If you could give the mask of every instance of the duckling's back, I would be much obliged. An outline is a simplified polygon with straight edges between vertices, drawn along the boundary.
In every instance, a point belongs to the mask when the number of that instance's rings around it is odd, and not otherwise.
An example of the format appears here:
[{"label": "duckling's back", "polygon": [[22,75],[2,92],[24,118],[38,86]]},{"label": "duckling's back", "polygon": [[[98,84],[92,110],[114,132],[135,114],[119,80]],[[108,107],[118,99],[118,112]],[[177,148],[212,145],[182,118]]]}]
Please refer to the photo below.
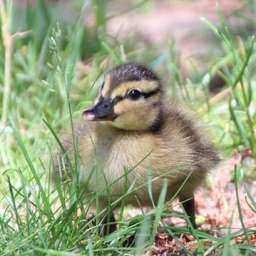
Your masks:
[{"label": "duckling's back", "polygon": [[211,142],[210,142],[205,130],[198,122],[195,117],[194,114],[189,111],[182,108],[176,103],[168,106],[165,110],[166,118],[166,122],[162,132],[163,136],[179,137],[179,141],[184,141],[187,148],[191,149],[191,155],[187,156],[192,164],[191,168],[197,171],[203,170],[207,171],[215,167],[219,163],[220,159],[217,152]]},{"label": "duckling's back", "polygon": [[194,191],[202,182],[209,171],[217,166],[220,160],[219,155],[209,140],[204,129],[199,125],[192,113],[180,107],[177,103],[167,106],[164,112],[166,116],[164,126],[161,133],[162,138],[166,141],[168,141],[169,152],[173,151],[173,155],[170,159],[177,157],[181,163],[183,161],[183,168],[177,169],[177,173],[178,173],[176,181],[178,188],[184,181],[184,177],[186,181],[181,192],[184,194],[183,198],[187,198],[192,195]]}]

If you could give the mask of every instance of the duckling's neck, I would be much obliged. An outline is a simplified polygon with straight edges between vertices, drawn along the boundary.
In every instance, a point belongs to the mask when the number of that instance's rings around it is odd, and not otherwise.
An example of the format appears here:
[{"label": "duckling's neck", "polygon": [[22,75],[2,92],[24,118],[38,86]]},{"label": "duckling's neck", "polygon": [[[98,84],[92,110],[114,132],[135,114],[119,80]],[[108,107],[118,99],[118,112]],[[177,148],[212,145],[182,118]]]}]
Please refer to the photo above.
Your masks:
[{"label": "duckling's neck", "polygon": [[164,109],[160,108],[158,115],[149,129],[150,132],[154,133],[158,133],[162,130],[164,123],[164,115],[163,110]]}]

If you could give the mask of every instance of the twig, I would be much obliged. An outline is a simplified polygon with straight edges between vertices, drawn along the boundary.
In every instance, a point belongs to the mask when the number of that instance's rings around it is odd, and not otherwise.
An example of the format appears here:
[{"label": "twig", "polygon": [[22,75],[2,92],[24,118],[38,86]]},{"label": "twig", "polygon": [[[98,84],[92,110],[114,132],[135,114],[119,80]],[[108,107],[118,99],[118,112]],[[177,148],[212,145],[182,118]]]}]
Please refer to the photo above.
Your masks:
[{"label": "twig", "polygon": [[13,40],[17,39],[18,38],[23,38],[30,34],[31,34],[32,30],[26,30],[28,31],[17,32],[15,33],[11,36]]},{"label": "twig", "polygon": [[[224,89],[224,90],[217,94],[209,100],[208,106],[210,106],[210,107],[215,105],[225,99],[229,98],[231,96],[232,90],[229,86],[228,88]],[[205,106],[201,107],[198,111],[199,113],[204,112],[208,111],[207,110],[207,106]]]},{"label": "twig", "polygon": [[5,53],[4,80],[4,89],[3,96],[2,117],[2,125],[4,128],[7,124],[8,109],[11,87],[11,73],[12,59],[13,43],[13,39],[10,32],[10,21],[6,11],[5,8],[3,1],[0,1],[0,11],[2,22],[2,32],[3,42],[5,49]]},{"label": "twig", "polygon": [[6,6],[4,4],[3,0],[0,0],[0,10],[2,25],[2,32],[3,42],[5,50],[4,72],[4,88],[3,95],[2,116],[2,126],[4,129],[7,125],[8,115],[10,97],[11,89],[11,84],[12,76],[11,78],[12,70],[12,63],[13,47],[14,43],[17,38],[22,38],[26,36],[32,32],[30,30],[26,31],[18,32],[11,34],[10,27],[10,17],[6,10]]},{"label": "twig", "polygon": [[239,217],[243,231],[245,237],[248,243],[249,243],[249,239],[245,225],[243,219],[242,211],[240,202],[239,198],[238,187],[238,180],[237,167],[235,164],[235,189],[237,204],[238,209]]}]

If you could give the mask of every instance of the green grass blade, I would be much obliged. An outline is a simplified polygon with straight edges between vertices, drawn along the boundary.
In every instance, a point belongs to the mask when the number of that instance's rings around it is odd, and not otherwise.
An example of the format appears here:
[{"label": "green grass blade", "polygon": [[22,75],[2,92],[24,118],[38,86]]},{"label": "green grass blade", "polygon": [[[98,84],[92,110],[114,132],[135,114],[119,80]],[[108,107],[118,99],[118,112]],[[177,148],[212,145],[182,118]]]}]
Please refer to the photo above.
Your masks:
[{"label": "green grass blade", "polygon": [[163,183],[161,192],[159,198],[157,206],[155,213],[155,219],[153,225],[152,239],[154,239],[157,232],[158,227],[161,220],[161,217],[164,209],[166,196],[167,193],[168,183],[167,179],[163,179]]}]

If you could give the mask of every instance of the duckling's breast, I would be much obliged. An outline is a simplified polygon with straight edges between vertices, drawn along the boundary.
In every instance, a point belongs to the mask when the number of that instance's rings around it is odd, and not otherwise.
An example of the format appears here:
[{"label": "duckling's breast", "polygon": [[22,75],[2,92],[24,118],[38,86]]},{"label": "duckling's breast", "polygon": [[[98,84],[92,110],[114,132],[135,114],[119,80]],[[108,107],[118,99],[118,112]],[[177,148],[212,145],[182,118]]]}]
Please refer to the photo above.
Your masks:
[{"label": "duckling's breast", "polygon": [[111,194],[119,195],[124,193],[124,190],[131,186],[138,185],[138,180],[142,177],[142,172],[146,172],[146,166],[150,168],[150,161],[152,152],[155,145],[154,141],[149,142],[141,139],[141,136],[132,136],[117,134],[105,134],[102,138],[91,136],[91,142],[86,137],[81,147],[81,156],[82,168],[80,176],[81,182],[88,184],[88,190],[106,193],[111,189]]},{"label": "duckling's breast", "polygon": [[[145,194],[149,195],[148,188],[148,183],[154,186],[153,191],[154,197],[158,198],[162,188],[164,178],[168,178],[169,187],[176,183],[180,178],[186,176],[191,166],[190,157],[192,153],[186,145],[186,141],[176,135],[170,138],[159,135],[154,135],[145,133],[139,134],[104,132],[103,137],[98,130],[97,136],[94,131],[88,136],[84,137],[81,141],[81,158],[82,166],[80,176],[81,181],[86,185],[88,190],[100,193],[104,196],[111,194],[112,198],[118,198],[126,193],[135,192],[136,196],[144,198],[143,201],[145,202]],[[135,199],[130,199],[131,203]]]}]

